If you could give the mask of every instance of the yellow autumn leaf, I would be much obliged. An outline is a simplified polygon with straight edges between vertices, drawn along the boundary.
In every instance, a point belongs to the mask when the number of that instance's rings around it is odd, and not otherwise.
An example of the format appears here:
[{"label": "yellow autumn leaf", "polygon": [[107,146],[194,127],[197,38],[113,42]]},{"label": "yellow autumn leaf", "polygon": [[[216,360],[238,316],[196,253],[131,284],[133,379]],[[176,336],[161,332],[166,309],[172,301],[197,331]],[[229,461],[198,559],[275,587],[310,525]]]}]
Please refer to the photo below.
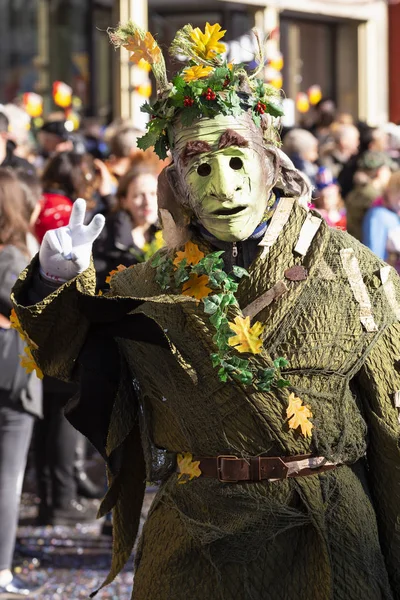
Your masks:
[{"label": "yellow autumn leaf", "polygon": [[11,311],[10,317],[11,327],[15,329],[20,335],[22,337],[24,337],[24,332],[14,308]]},{"label": "yellow autumn leaf", "polygon": [[195,44],[192,49],[200,58],[207,59],[211,59],[215,57],[215,55],[225,52],[226,48],[225,44],[218,41],[226,34],[226,30],[221,30],[220,24],[210,25],[207,21],[204,33],[203,33],[200,28],[195,28],[190,34],[191,37]]},{"label": "yellow autumn leaf", "polygon": [[234,322],[235,323],[229,322],[229,328],[237,334],[229,338],[227,343],[241,353],[248,352],[253,354],[257,354],[261,352],[263,343],[260,336],[264,329],[264,326],[259,322],[257,322],[250,328],[250,317],[242,318],[244,317],[236,316]]},{"label": "yellow autumn leaf", "polygon": [[22,340],[26,342],[29,346],[29,347],[34,349],[38,349],[38,345],[29,337],[27,333],[23,330],[17,315],[14,308],[13,310],[12,308],[10,316],[11,327],[15,329],[18,333]]},{"label": "yellow autumn leaf", "polygon": [[200,79],[205,77],[212,72],[213,68],[209,66],[194,66],[192,67],[188,67],[184,69],[183,73],[183,78],[186,83]]},{"label": "yellow autumn leaf", "polygon": [[204,252],[200,251],[197,245],[190,241],[188,241],[184,247],[184,251],[177,252],[176,256],[173,262],[174,265],[177,266],[182,262],[182,260],[186,259],[186,265],[197,265],[204,256]]},{"label": "yellow autumn leaf", "polygon": [[129,51],[133,53],[129,60],[135,64],[138,64],[142,59],[151,64],[154,64],[159,62],[161,58],[161,50],[154,38],[150,32],[146,32],[145,36],[143,40],[137,31],[134,35],[130,36],[128,42],[123,46]]},{"label": "yellow autumn leaf", "polygon": [[196,298],[197,302],[208,296],[212,291],[212,289],[206,286],[209,282],[209,277],[205,275],[198,276],[196,273],[192,273],[187,281],[184,282],[182,289],[182,295],[190,296]]},{"label": "yellow autumn leaf", "polygon": [[302,435],[306,437],[311,437],[311,431],[314,426],[309,420],[313,415],[309,406],[303,405],[303,401],[297,397],[292,392],[289,397],[289,405],[286,411],[287,417],[289,420],[288,424],[291,429],[301,428]]},{"label": "yellow autumn leaf", "polygon": [[26,371],[29,374],[35,371],[38,378],[43,380],[43,372],[36,363],[32,355],[31,351],[29,347],[25,347],[24,351],[26,355],[19,355],[21,365]]},{"label": "yellow autumn leaf", "polygon": [[178,479],[178,483],[182,484],[186,483],[196,477],[198,477],[201,475],[201,471],[199,467],[200,461],[193,461],[193,455],[190,453],[181,453],[177,455]]},{"label": "yellow autumn leaf", "polygon": [[126,269],[127,267],[121,264],[117,266],[117,268],[111,271],[110,272],[105,281],[108,285],[110,282],[112,277],[117,273],[122,271]]}]

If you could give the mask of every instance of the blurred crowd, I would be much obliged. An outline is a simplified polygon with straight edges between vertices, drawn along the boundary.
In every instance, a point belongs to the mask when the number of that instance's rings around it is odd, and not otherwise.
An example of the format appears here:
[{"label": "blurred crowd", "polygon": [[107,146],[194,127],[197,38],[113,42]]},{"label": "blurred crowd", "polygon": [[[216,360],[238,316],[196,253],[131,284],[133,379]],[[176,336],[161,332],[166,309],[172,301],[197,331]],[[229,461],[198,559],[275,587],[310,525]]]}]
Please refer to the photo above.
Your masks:
[{"label": "blurred crowd", "polygon": [[350,114],[338,113],[332,100],[326,97],[316,105],[312,119],[304,122],[301,127],[282,130],[282,149],[291,159],[297,168],[307,176],[313,189],[312,207],[320,213],[330,226],[346,230],[384,260],[400,271],[400,153],[400,126],[390,123],[380,127],[371,127],[363,122],[355,122]]},{"label": "blurred crowd", "polygon": [[[11,571],[18,516],[18,508],[29,449],[35,469],[39,507],[37,520],[40,525],[66,525],[95,519],[93,508],[85,499],[101,498],[105,488],[105,481],[93,482],[85,470],[86,442],[64,417],[64,407],[77,392],[76,385],[45,377],[41,382],[34,371],[27,375],[18,358],[25,350],[22,341],[10,326],[13,318],[10,299],[11,288],[21,272],[38,251],[40,242],[48,230],[67,225],[74,200],[83,197],[87,205],[87,223],[97,212],[106,215],[106,226],[94,246],[93,256],[98,276],[97,282],[99,293],[106,288],[109,273],[120,265],[129,266],[146,259],[162,245],[157,208],[157,177],[166,163],[159,160],[154,153],[137,150],[136,140],[143,133],[128,121],[117,121],[104,128],[96,119],[86,119],[77,133],[62,113],[51,115],[37,132],[30,126],[21,108],[12,105],[0,106],[0,532],[0,593],[29,595],[29,589]],[[315,108],[313,118],[302,126],[282,130],[282,148],[297,168],[307,176],[313,189],[312,207],[321,214],[330,226],[346,230],[369,247],[380,257],[400,270],[400,127],[392,124],[382,127],[370,127],[346,114],[339,114],[330,99],[322,99]],[[108,520],[103,528],[112,530]]]}]

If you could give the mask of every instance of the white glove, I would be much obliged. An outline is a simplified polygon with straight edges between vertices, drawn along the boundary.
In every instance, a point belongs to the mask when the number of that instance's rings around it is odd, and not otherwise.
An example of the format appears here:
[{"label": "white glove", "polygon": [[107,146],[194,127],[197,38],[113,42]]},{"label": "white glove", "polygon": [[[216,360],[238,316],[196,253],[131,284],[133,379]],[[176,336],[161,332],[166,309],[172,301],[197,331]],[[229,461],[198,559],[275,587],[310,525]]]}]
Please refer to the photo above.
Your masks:
[{"label": "white glove", "polygon": [[105,217],[99,214],[94,217],[88,226],[83,225],[86,207],[85,199],[78,198],[73,205],[68,226],[64,226],[57,229],[47,231],[43,239],[39,252],[40,272],[43,277],[48,280],[62,283],[72,279],[89,267],[93,242],[99,235],[104,227]]}]

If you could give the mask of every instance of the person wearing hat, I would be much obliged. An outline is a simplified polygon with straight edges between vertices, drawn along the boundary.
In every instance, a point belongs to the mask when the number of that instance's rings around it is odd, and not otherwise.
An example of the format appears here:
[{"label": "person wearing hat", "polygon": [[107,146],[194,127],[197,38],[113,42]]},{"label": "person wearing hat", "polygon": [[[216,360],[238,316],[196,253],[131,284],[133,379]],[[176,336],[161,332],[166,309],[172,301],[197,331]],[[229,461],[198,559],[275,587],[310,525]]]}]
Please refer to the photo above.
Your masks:
[{"label": "person wearing hat", "polygon": [[314,203],[314,207],[324,218],[328,225],[339,229],[346,230],[346,212],[337,181],[332,175],[331,170],[325,167],[319,167],[316,177],[316,189]]},{"label": "person wearing hat", "polygon": [[[96,297],[91,248],[104,223],[100,215],[84,226],[85,203],[75,201],[69,225],[46,233],[39,254],[15,284],[12,296],[20,329],[31,349],[32,367],[66,380],[79,378],[81,391],[70,407],[69,420],[89,437],[107,460],[110,486],[99,514],[114,510],[114,556],[107,584],[121,570],[131,554],[137,531],[146,480],[160,483],[136,550],[133,600],[225,600],[394,599],[400,598],[400,470],[399,427],[400,285],[398,275],[346,232],[330,228],[318,214],[303,207],[299,199],[310,196],[309,186],[278,147],[279,101],[273,89],[240,65],[229,65],[224,61],[221,25],[207,23],[204,32],[189,25],[178,31],[170,49],[174,56],[187,56],[187,62],[170,83],[161,51],[151,34],[130,23],[111,33],[112,41],[131,50],[134,63],[144,58],[151,63],[158,91],[156,103],[143,107],[151,116],[146,135],[137,142],[143,150],[152,145],[161,158],[170,151],[173,162],[159,176],[159,206],[166,246],[147,262],[125,269],[121,264],[110,276],[110,292]],[[265,63],[261,51],[260,72]]]},{"label": "person wearing hat", "polygon": [[345,197],[345,201],[347,212],[347,231],[361,242],[363,238],[362,230],[364,218],[368,210],[376,200],[382,196],[383,192],[387,185],[393,171],[397,169],[396,163],[384,152],[370,151],[366,151],[359,160],[357,171],[354,177],[355,185],[354,189]]},{"label": "person wearing hat", "polygon": [[66,119],[56,119],[54,120],[50,120],[44,123],[37,135],[39,147],[39,154],[43,161],[49,158],[52,154],[65,151],[66,152],[73,150],[73,142],[71,138]]}]

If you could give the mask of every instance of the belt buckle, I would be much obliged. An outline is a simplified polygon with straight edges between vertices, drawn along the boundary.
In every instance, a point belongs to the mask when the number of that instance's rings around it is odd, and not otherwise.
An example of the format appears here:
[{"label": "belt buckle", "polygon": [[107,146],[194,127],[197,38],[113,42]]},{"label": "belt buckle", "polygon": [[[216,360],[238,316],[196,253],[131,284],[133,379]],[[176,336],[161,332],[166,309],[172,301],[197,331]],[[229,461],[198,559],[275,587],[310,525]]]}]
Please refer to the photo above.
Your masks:
[{"label": "belt buckle", "polygon": [[216,457],[217,463],[217,477],[219,482],[226,483],[238,483],[239,480],[227,480],[222,478],[221,475],[222,466],[221,463],[222,459],[234,460],[238,460],[240,459],[236,456],[232,455],[219,455]]}]

